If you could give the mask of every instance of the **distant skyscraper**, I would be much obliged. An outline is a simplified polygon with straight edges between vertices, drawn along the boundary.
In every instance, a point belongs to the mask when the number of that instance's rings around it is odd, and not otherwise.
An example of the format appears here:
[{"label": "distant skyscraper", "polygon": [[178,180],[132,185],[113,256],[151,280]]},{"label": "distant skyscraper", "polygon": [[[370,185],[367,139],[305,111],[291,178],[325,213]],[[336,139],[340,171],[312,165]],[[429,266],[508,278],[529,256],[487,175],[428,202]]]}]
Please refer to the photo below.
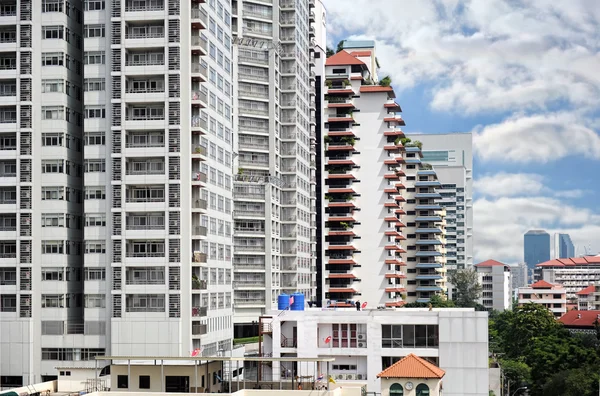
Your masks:
[{"label": "distant skyscraper", "polygon": [[554,249],[553,258],[557,259],[560,258],[570,258],[575,257],[575,249],[569,234],[556,233],[554,236]]},{"label": "distant skyscraper", "polygon": [[524,236],[524,258],[525,262],[529,268],[534,268],[535,265],[550,260],[550,236],[545,230],[529,230]]}]

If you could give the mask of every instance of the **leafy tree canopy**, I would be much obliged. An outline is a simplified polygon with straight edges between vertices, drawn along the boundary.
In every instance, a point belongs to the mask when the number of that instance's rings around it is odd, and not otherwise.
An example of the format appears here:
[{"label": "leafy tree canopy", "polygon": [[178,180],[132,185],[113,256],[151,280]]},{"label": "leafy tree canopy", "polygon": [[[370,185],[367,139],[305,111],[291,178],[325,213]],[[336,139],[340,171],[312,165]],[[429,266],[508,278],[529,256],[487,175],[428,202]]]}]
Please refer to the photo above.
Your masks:
[{"label": "leafy tree canopy", "polygon": [[475,307],[482,291],[482,287],[479,281],[477,272],[473,269],[464,269],[462,270],[457,270],[450,275],[449,281],[454,286],[456,297],[454,299],[457,306],[462,307]]}]

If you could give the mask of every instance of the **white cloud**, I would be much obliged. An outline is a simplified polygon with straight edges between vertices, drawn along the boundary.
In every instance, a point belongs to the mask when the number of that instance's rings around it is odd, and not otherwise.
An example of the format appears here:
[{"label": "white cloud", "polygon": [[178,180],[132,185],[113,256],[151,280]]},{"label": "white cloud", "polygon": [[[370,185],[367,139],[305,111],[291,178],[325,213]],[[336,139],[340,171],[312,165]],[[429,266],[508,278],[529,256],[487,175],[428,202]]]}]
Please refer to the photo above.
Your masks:
[{"label": "white cloud", "polygon": [[589,190],[577,189],[572,189],[574,190],[570,190],[556,191],[554,194],[555,197],[562,198],[580,198],[588,194],[593,193]]},{"label": "white cloud", "polygon": [[501,172],[493,175],[488,175],[475,179],[474,184],[474,189],[477,194],[494,197],[509,196],[536,195],[540,193],[544,187],[542,175],[522,173],[516,173],[514,174]]},{"label": "white cloud", "polygon": [[600,214],[567,205],[557,199],[542,197],[503,197],[496,199],[489,199],[485,198],[474,200],[474,236],[475,257],[476,261],[492,258],[510,263],[523,260],[523,235],[530,229],[546,229],[549,233],[560,232],[569,233],[577,246],[591,245],[593,250],[600,251],[600,242],[597,237],[600,233]]},{"label": "white cloud", "polygon": [[473,140],[475,152],[481,159],[521,163],[540,162],[544,163],[557,160],[572,155],[578,154],[588,158],[600,159],[600,136],[594,131],[583,125],[580,117],[573,113],[562,112],[542,115],[520,116],[514,116],[500,123],[476,128]]}]

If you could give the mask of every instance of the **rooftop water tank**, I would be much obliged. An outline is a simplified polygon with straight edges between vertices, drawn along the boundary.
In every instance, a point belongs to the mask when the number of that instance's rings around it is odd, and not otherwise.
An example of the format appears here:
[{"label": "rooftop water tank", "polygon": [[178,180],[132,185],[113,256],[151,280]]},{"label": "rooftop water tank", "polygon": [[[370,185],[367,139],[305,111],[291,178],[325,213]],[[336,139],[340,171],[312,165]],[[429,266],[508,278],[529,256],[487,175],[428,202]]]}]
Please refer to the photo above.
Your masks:
[{"label": "rooftop water tank", "polygon": [[285,310],[289,308],[290,304],[289,305],[290,297],[290,296],[286,294],[282,294],[278,296],[278,310]]}]

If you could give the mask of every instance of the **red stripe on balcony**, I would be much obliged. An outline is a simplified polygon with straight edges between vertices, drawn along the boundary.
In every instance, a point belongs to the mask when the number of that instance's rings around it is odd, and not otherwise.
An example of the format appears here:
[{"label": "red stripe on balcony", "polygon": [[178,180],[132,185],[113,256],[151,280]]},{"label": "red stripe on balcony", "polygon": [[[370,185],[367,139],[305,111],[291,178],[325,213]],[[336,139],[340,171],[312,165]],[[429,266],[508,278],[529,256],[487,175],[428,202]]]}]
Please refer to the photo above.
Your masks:
[{"label": "red stripe on balcony", "polygon": [[331,293],[356,293],[356,290],[351,288],[330,288],[329,291]]},{"label": "red stripe on balcony", "polygon": [[339,274],[340,273],[332,274],[331,273],[327,275],[327,278],[332,279],[356,279],[356,276],[353,274],[349,274],[345,273]]},{"label": "red stripe on balcony", "polygon": [[355,222],[355,219],[352,217],[331,217],[327,219],[327,221],[332,222],[349,222],[347,221]]},{"label": "red stripe on balcony", "polygon": [[328,89],[326,93],[329,95],[342,94],[352,94],[355,92],[351,89]]},{"label": "red stripe on balcony", "polygon": [[392,292],[396,292],[401,293],[406,292],[406,289],[404,288],[385,288],[385,292],[391,293]]},{"label": "red stripe on balcony", "polygon": [[395,158],[393,159],[388,159],[384,160],[384,164],[389,165],[396,165],[397,163],[396,159]]},{"label": "red stripe on balcony", "polygon": [[398,204],[394,202],[387,202],[383,205],[386,207],[398,207]]},{"label": "red stripe on balcony", "polygon": [[391,131],[384,131],[384,136],[393,136],[404,137],[405,135],[403,131],[401,130],[395,130]]},{"label": "red stripe on balcony", "polygon": [[383,219],[386,221],[391,222],[397,222],[398,219],[394,216],[387,216]]},{"label": "red stripe on balcony", "polygon": [[333,146],[329,145],[328,144],[327,151],[349,151],[354,149],[355,148],[351,145],[337,145]]},{"label": "red stripe on balcony", "polygon": [[328,264],[333,265],[355,265],[356,263],[354,260],[350,259],[329,259]]},{"label": "red stripe on balcony", "polygon": [[352,160],[328,160],[327,165],[355,165],[354,161]]},{"label": "red stripe on balcony", "polygon": [[329,173],[327,176],[327,179],[353,179],[356,177],[352,174],[333,174]]},{"label": "red stripe on balcony", "polygon": [[351,130],[347,131],[330,131],[329,130],[328,135],[332,137],[341,136],[355,136],[354,132]]},{"label": "red stripe on balcony", "polygon": [[390,279],[402,279],[407,278],[407,276],[403,274],[385,274],[385,278]]},{"label": "red stripe on balcony", "polygon": [[355,192],[353,189],[349,188],[329,188],[327,192],[330,193],[343,193],[354,194]]},{"label": "red stripe on balcony", "polygon": [[383,190],[385,191],[383,192],[390,194],[394,194],[398,192],[396,188],[387,188]]},{"label": "red stripe on balcony", "polygon": [[350,245],[331,245],[326,249],[329,250],[356,250],[356,248],[354,246]]},{"label": "red stripe on balcony", "polygon": [[353,108],[355,107],[353,103],[328,103],[327,108]]},{"label": "red stripe on balcony", "polygon": [[352,231],[329,231],[328,235],[331,236],[356,236],[356,234]]},{"label": "red stripe on balcony", "polygon": [[387,236],[395,236],[400,234],[396,231],[386,231],[385,234]]},{"label": "red stripe on balcony", "polygon": [[391,174],[385,174],[384,177],[386,179],[399,179],[399,175],[398,175],[395,173]]},{"label": "red stripe on balcony", "polygon": [[398,150],[399,148],[395,145],[385,145],[384,148],[386,150]]}]

